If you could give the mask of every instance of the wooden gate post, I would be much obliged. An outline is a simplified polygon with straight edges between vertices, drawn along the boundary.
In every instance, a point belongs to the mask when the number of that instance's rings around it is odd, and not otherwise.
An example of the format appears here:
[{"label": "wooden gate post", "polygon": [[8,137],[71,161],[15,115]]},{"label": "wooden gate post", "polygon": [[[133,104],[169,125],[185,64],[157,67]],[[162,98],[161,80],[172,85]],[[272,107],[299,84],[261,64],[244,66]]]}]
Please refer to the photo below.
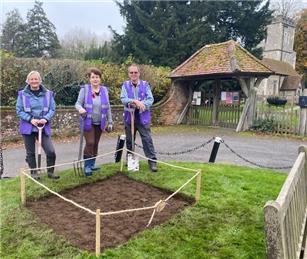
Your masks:
[{"label": "wooden gate post", "polygon": [[278,203],[274,201],[268,201],[265,205],[264,209],[265,225],[266,240],[267,248],[267,258],[272,259],[280,259],[284,258],[283,243],[285,242],[282,231],[281,218],[280,211],[280,207]]},{"label": "wooden gate post", "polygon": [[220,97],[221,84],[221,80],[220,79],[216,79],[215,81],[214,88],[213,104],[212,111],[212,125],[214,126],[218,124],[218,109]]},{"label": "wooden gate post", "polygon": [[[299,134],[302,135],[302,136],[307,135],[307,108],[300,107],[300,121],[299,130]],[[303,94],[305,96],[307,96],[307,89],[304,89]]]}]

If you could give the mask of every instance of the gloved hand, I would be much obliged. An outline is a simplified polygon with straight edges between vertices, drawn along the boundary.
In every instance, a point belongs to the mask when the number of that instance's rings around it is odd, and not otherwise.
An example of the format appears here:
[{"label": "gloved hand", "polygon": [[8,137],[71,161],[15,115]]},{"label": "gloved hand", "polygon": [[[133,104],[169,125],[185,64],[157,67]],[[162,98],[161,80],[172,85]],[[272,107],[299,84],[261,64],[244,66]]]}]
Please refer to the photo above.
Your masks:
[{"label": "gloved hand", "polygon": [[107,128],[106,129],[106,130],[108,133],[112,132],[113,129],[113,125],[112,124],[108,124]]}]

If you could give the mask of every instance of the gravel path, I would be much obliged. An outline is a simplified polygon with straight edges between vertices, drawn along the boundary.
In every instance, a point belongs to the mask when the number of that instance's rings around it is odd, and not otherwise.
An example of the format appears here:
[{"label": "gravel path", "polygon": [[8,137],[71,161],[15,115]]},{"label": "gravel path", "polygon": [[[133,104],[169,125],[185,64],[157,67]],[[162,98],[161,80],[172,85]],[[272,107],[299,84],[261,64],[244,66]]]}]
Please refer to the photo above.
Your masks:
[{"label": "gravel path", "polygon": [[[183,151],[194,147],[204,143],[215,136],[222,137],[226,144],[227,144],[238,153],[249,160],[265,166],[276,167],[285,167],[292,166],[297,156],[298,148],[301,145],[307,145],[306,141],[294,139],[266,136],[252,136],[249,134],[237,134],[232,130],[219,128],[215,129],[202,127],[198,128],[185,126],[168,127],[167,128],[153,131],[153,138],[155,146],[157,152],[170,152]],[[25,158],[25,151],[23,146],[8,148],[3,151],[4,167],[4,177],[13,177],[19,174],[19,168],[26,167]],[[77,158],[79,142],[78,138],[73,138],[64,143],[58,140],[54,143],[57,155],[57,164],[73,161]],[[176,160],[181,161],[187,161],[208,162],[213,144],[212,142],[199,150],[185,154],[168,156],[164,155],[158,155],[158,158],[164,161]],[[233,153],[223,144],[221,144],[216,159],[216,163],[224,163],[241,165],[254,166],[244,161]],[[110,135],[103,135],[99,147],[99,154],[114,151],[117,140],[116,134]],[[114,162],[113,154],[98,161],[99,163]],[[63,166],[56,170],[60,171],[65,168],[69,168],[72,166]],[[136,143],[141,144],[140,137],[137,137]],[[143,153],[138,147],[135,151]],[[284,172],[289,172],[289,169],[285,169]],[[45,165],[44,159],[42,164]]]}]

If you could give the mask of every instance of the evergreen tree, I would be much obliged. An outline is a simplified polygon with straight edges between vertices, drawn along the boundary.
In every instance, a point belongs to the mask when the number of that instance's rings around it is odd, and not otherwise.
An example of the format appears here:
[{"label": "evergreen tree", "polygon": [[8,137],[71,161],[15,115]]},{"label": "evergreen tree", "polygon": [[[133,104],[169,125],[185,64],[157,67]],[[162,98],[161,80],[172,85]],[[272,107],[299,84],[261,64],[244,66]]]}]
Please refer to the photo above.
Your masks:
[{"label": "evergreen tree", "polygon": [[24,49],[23,56],[30,57],[40,57],[44,55],[49,55],[47,56],[53,57],[56,55],[57,51],[60,47],[59,41],[57,35],[55,31],[55,27],[48,19],[45,12],[42,7],[43,2],[35,1],[34,7],[28,11],[27,16],[26,34],[24,40],[24,45],[25,43]]},{"label": "evergreen tree", "polygon": [[24,25],[22,18],[19,13],[17,9],[13,9],[12,11],[8,12],[6,16],[7,16],[2,28],[1,43],[1,48],[9,52],[11,52],[18,56],[19,52],[22,48],[22,40],[24,33],[25,26]]},{"label": "evergreen tree", "polygon": [[102,62],[106,62],[110,61],[110,52],[111,50],[109,45],[108,42],[106,42],[102,45],[96,46],[95,45],[91,46],[87,52],[86,51],[84,59],[87,60],[101,60]]},{"label": "evergreen tree", "polygon": [[256,54],[260,54],[257,46],[265,36],[267,24],[271,21],[272,11],[269,10],[269,3],[265,0],[243,1],[139,1],[124,0],[122,3],[117,2],[120,9],[121,15],[125,17],[127,25],[122,36],[113,31],[113,58],[120,62],[130,55],[134,56],[138,62],[145,63],[151,63],[155,65],[166,65],[174,67],[180,63],[205,44],[216,43],[232,39],[239,41],[244,47]]}]

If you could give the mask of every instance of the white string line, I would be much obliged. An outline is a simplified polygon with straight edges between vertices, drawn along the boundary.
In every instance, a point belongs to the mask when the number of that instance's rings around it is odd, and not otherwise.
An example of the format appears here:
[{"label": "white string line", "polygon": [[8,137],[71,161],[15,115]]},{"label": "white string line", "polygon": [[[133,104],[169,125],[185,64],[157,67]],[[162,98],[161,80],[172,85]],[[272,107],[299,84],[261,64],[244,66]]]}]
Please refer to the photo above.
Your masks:
[{"label": "white string line", "polygon": [[168,197],[168,198],[164,200],[166,202],[170,199],[175,195],[189,183],[198,175],[202,172],[201,171],[197,171],[199,172],[197,173],[192,177],[184,184],[176,191]]},{"label": "white string line", "polygon": [[132,153],[138,156],[146,159],[151,161],[163,164],[176,168],[185,170],[194,172],[198,172],[198,170],[196,169],[185,168],[185,167],[174,165],[158,160],[151,159],[144,156],[140,154],[133,151],[129,150],[125,148],[125,149],[127,152]]},{"label": "white string line", "polygon": [[113,211],[100,213],[101,216],[110,215],[125,213],[130,212],[137,211],[146,210],[155,209],[157,205],[153,205],[155,206],[146,207],[131,209],[121,210],[117,211]]},{"label": "white string line", "polygon": [[156,212],[156,207],[153,211],[151,216],[146,226],[146,228],[149,227],[154,217]]},{"label": "white string line", "polygon": [[[161,200],[159,201],[155,204],[155,207],[149,220],[146,226],[146,228],[149,227],[155,215],[158,205],[162,202],[165,202]],[[161,212],[163,210],[162,208]]]},{"label": "white string line", "polygon": [[[139,208],[133,209],[129,209],[117,211],[109,212],[100,213],[100,215],[104,216],[105,215],[110,215],[123,213],[142,210],[156,209],[156,208],[159,204],[159,200],[154,206]],[[164,200],[161,201],[166,202],[170,199],[186,186],[189,183],[199,174],[202,172],[199,169],[198,172],[193,176],[185,183],[172,194],[167,198]]]},{"label": "white string line", "polygon": [[[69,199],[68,199],[61,195],[53,191],[41,183],[34,179],[23,171],[21,172],[33,181],[41,186],[50,192],[68,202],[94,215],[96,215],[96,213],[89,209],[84,207],[73,201]],[[163,201],[165,202],[172,198],[175,195],[182,189],[197,176],[200,172],[200,170],[196,170],[183,167],[179,166],[172,165],[161,161],[155,160],[150,159],[150,160],[162,163],[171,166],[186,170],[192,171],[196,171],[197,173],[193,176],[176,191],[172,194],[166,199]],[[119,214],[129,212],[145,210],[154,209],[158,206],[157,202],[154,206],[139,208],[131,209],[109,212],[100,213],[101,216]],[[109,152],[99,156],[105,156],[115,152]],[[147,158],[135,152],[130,151],[133,153],[142,157]],[[116,151],[124,150],[125,148],[121,149]],[[67,164],[72,164],[70,163],[64,163]],[[58,166],[60,165],[55,165]]]},{"label": "white string line", "polygon": [[125,148],[122,148],[111,152],[110,152],[100,155],[99,155],[95,157],[88,158],[86,159],[76,160],[72,162],[68,162],[64,163],[51,166],[47,167],[33,168],[28,168],[24,170],[26,171],[37,170],[41,170],[46,169],[58,167],[66,165],[76,164],[75,163],[81,162],[92,159],[102,157],[107,156],[111,154],[113,154],[119,151],[125,150]]},{"label": "white string line", "polygon": [[82,209],[90,213],[91,214],[96,215],[96,212],[94,212],[91,210],[82,206],[75,202],[61,195],[56,192],[52,191],[51,189],[34,179],[29,175],[27,174],[23,171],[21,171],[22,173],[23,174],[36,183],[47,190],[48,191],[62,199]]}]

